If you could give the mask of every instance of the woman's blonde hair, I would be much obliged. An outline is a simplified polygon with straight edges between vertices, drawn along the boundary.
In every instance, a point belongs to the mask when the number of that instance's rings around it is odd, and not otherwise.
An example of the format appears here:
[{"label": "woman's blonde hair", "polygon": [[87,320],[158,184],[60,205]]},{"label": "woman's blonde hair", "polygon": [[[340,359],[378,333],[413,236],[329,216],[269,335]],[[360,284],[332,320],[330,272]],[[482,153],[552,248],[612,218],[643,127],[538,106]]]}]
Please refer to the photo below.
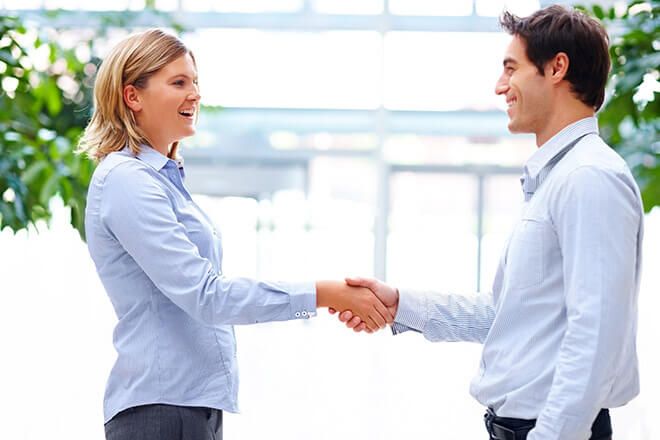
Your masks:
[{"label": "woman's blonde hair", "polygon": [[[190,54],[195,62],[193,55],[180,39],[159,29],[151,29],[146,31],[131,35],[116,45],[102,63],[98,71],[94,87],[94,108],[92,116],[79,142],[77,152],[86,154],[92,159],[99,161],[112,152],[121,150],[127,145],[136,156],[140,151],[140,145],[150,143],[142,130],[138,127],[133,113],[124,102],[123,90],[126,85],[132,85],[139,89],[145,88],[150,77],[169,63],[186,54]],[[178,144],[177,142],[172,145],[169,156],[175,157]]]}]

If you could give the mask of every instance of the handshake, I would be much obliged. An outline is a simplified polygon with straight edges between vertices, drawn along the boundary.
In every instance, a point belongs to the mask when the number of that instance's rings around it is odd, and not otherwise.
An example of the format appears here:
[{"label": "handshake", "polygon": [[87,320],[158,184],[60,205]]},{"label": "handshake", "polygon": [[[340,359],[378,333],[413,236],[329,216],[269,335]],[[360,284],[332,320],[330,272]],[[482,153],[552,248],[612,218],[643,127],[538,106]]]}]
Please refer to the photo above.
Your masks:
[{"label": "handshake", "polygon": [[364,331],[368,333],[372,333],[385,327],[385,325],[393,323],[398,308],[399,294],[398,290],[375,279],[359,278],[347,278],[344,283],[336,281],[317,281],[316,286],[318,307],[328,307],[331,314],[340,312],[339,319],[356,332]]}]

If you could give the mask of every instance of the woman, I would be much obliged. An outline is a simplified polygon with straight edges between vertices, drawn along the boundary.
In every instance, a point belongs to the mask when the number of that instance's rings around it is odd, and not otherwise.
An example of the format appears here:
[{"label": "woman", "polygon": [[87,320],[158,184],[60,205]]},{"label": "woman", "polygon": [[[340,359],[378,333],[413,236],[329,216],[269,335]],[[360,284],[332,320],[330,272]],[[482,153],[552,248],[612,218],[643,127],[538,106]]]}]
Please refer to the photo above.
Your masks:
[{"label": "woman", "polygon": [[344,282],[278,283],[222,276],[222,246],[212,222],[194,202],[184,184],[183,167],[176,154],[180,139],[194,134],[200,99],[195,58],[178,38],[156,29],[130,36],[118,44],[101,65],[94,86],[95,110],[78,148],[99,162],[89,187],[86,214],[86,231],[90,254],[119,319],[113,337],[118,356],[107,383],[104,406],[106,438],[110,440],[129,439],[188,440],[221,438],[222,410],[236,411],[238,379],[233,325],[307,318],[315,315],[317,306],[341,310],[351,309],[375,330],[392,321],[391,314],[369,290],[348,287]]}]

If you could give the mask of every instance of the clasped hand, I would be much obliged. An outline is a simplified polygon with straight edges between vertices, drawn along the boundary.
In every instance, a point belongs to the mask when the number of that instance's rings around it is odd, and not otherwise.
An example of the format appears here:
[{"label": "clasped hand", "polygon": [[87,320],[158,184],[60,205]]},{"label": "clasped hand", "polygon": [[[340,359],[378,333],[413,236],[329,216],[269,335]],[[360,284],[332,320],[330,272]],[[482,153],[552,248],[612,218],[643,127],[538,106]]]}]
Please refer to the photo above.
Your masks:
[{"label": "clasped hand", "polygon": [[[356,289],[368,289],[368,292],[380,302],[382,307],[378,307],[378,313],[388,324],[392,324],[398,308],[399,294],[397,289],[375,279],[365,278],[346,278],[346,285]],[[345,323],[347,327],[357,332],[366,331],[364,332],[371,333],[385,326],[385,324],[374,327],[369,318],[365,319],[363,313],[357,309],[352,307],[338,307],[330,306],[328,311],[332,314],[341,311],[338,317],[340,321]],[[383,307],[387,310],[383,313]]]}]

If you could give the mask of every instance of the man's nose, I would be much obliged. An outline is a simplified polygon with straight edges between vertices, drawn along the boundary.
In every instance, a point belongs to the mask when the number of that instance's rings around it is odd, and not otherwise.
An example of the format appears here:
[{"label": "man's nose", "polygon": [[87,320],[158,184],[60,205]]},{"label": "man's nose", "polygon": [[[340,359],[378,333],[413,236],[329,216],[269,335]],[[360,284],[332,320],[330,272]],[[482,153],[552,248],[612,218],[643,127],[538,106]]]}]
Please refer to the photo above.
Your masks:
[{"label": "man's nose", "polygon": [[503,76],[505,75],[502,75],[498,80],[496,83],[495,88],[495,94],[498,95],[506,94],[509,88],[508,79]]}]

